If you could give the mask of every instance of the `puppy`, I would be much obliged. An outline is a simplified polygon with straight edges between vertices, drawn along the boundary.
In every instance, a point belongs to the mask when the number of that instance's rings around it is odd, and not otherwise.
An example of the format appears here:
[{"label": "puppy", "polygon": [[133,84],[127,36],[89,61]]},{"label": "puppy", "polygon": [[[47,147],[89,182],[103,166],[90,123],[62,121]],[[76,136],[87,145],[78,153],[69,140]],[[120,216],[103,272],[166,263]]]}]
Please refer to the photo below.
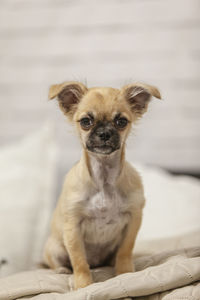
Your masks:
[{"label": "puppy", "polygon": [[61,194],[53,216],[51,227],[51,233],[47,241],[44,251],[44,261],[51,269],[64,268],[72,268],[74,273],[74,283],[75,289],[84,287],[92,283],[90,268],[106,265],[114,265],[116,274],[120,274],[134,271],[132,252],[138,231],[140,227],[142,218],[142,211],[145,201],[141,179],[137,172],[125,159],[125,142],[133,124],[140,118],[147,109],[151,96],[161,99],[158,89],[152,86],[139,83],[127,85],[121,89],[107,88],[89,88],[78,82],[67,82],[51,86],[49,93],[49,99],[57,98],[60,108],[77,129],[83,149],[83,154],[81,159],[69,172],[66,176]]}]

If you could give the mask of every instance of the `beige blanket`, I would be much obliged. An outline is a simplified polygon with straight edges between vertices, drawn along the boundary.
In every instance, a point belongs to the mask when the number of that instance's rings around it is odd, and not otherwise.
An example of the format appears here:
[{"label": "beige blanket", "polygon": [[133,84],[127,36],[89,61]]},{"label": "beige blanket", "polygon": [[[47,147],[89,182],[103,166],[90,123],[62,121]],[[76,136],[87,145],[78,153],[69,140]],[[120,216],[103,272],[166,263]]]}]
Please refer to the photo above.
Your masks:
[{"label": "beige blanket", "polygon": [[[200,300],[200,246],[196,246],[191,248],[166,251],[151,255],[145,255],[139,256],[135,259],[135,263],[137,272],[124,274],[113,278],[113,269],[109,267],[94,269],[92,272],[95,283],[83,289],[77,291],[73,291],[73,275],[57,274],[51,270],[34,270],[13,275],[6,278],[0,279],[0,300],[10,300],[14,299],[33,300],[64,300],[68,299],[73,300],[89,300],[130,299],[129,297],[134,297],[134,299],[155,300],[163,299],[164,300]],[[197,232],[192,239],[190,235],[186,238],[195,244],[199,244],[200,235]],[[158,244],[162,250],[161,244],[165,248],[170,249],[172,244],[175,249],[173,242],[168,241]],[[180,246],[180,240],[176,239],[177,245]],[[150,249],[147,243],[144,250]],[[156,245],[151,241],[151,245]],[[154,249],[154,253],[158,251]]]}]

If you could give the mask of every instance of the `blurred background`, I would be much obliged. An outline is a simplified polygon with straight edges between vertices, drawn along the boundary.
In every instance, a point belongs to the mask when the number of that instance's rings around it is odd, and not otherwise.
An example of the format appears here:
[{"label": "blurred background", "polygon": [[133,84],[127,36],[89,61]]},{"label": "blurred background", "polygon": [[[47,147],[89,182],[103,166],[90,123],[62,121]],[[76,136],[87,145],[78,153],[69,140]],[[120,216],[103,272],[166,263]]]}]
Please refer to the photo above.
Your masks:
[{"label": "blurred background", "polygon": [[[149,110],[133,131],[127,143],[127,157],[141,173],[145,189],[146,204],[143,223],[139,236],[139,240],[173,237],[183,235],[189,243],[180,238],[174,240],[175,249],[199,244],[199,236],[200,187],[199,180],[193,177],[173,176],[155,167],[161,167],[174,173],[192,175],[200,177],[200,51],[200,0],[100,0],[0,0],[0,7],[0,277],[22,270],[30,269],[36,262],[41,261],[43,245],[45,241],[53,208],[60,193],[64,175],[81,156],[81,148],[75,132],[60,110],[56,101],[48,101],[49,85],[69,80],[81,81],[89,86],[110,86],[118,88],[134,81],[140,81],[155,85],[160,89],[163,100],[153,99],[149,106]],[[168,249],[174,244],[167,242],[163,249]],[[195,243],[191,243],[191,232],[195,233],[194,238]],[[13,237],[17,242],[13,248]]]},{"label": "blurred background", "polygon": [[60,171],[63,175],[80,156],[81,149],[78,140],[75,136],[73,130],[59,110],[56,101],[47,101],[48,89],[51,84],[58,83],[68,80],[77,80],[82,81],[90,87],[99,85],[104,86],[120,87],[132,81],[142,81],[159,87],[163,97],[163,102],[155,99],[151,102],[149,111],[138,125],[129,139],[127,152],[129,160],[160,166],[177,173],[200,174],[199,148],[200,144],[200,38],[200,0],[170,0],[166,1],[152,0],[103,0],[99,1],[83,0],[17,0],[1,0],[0,7],[0,145],[6,145],[15,141],[32,131],[39,129],[47,119],[55,123],[55,130],[60,151],[60,158],[62,162]]}]

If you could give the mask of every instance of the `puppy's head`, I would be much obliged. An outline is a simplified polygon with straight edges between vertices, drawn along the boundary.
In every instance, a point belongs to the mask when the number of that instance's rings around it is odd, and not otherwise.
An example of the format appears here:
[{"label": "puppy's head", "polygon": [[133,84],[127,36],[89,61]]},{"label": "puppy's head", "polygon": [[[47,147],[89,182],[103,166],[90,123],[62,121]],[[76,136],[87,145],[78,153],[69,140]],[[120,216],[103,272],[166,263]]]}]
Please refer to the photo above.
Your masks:
[{"label": "puppy's head", "polygon": [[132,123],[138,120],[146,111],[150,100],[152,96],[160,99],[161,97],[157,88],[152,86],[140,83],[130,84],[121,89],[105,88],[88,88],[81,83],[77,82],[66,82],[61,84],[51,86],[49,93],[49,98],[52,99],[57,97],[60,107],[69,120],[76,124],[84,148],[88,151],[95,152],[95,153],[107,155],[121,148],[125,141],[130,130]]}]

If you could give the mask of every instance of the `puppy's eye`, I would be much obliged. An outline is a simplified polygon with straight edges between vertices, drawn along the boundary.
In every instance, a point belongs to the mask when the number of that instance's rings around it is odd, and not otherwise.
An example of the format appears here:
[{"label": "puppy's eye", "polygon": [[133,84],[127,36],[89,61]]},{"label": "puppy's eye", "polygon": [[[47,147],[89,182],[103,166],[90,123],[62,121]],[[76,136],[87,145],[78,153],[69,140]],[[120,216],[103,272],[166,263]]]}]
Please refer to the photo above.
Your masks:
[{"label": "puppy's eye", "polygon": [[89,129],[93,124],[93,120],[91,118],[85,117],[80,120],[80,124],[83,129]]},{"label": "puppy's eye", "polygon": [[128,123],[128,120],[124,117],[120,117],[122,118],[116,118],[114,121],[116,127],[120,129],[122,129],[126,127]]}]

